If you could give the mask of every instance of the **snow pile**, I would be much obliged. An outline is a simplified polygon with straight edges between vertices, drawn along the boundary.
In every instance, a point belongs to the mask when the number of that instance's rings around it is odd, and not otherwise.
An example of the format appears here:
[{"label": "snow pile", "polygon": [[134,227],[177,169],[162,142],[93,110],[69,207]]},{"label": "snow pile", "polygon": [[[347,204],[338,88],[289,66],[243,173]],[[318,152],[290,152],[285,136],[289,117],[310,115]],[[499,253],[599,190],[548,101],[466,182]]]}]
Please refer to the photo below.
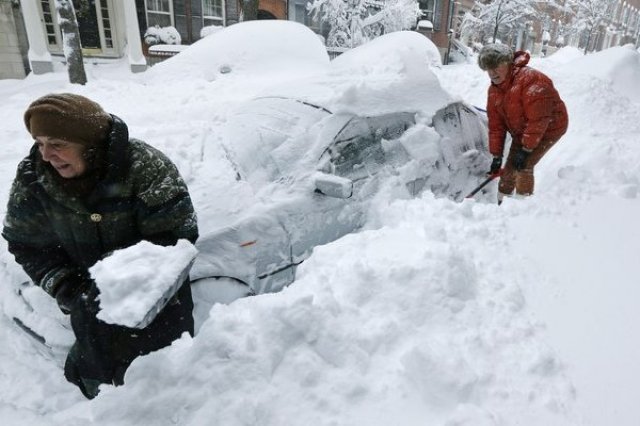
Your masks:
[{"label": "snow pile", "polygon": [[407,111],[424,111],[428,117],[444,106],[451,100],[450,95],[442,90],[434,72],[441,64],[438,50],[430,40],[416,32],[408,31],[400,31],[381,36],[368,43],[347,51],[331,61],[330,65],[325,72],[313,74],[306,77],[287,81],[280,85],[266,88],[260,95],[267,96],[284,96],[307,101],[326,108],[335,113],[357,113],[363,115],[374,115],[383,114],[400,109]]},{"label": "snow pile", "polygon": [[537,60],[540,58],[532,58],[532,63],[538,63],[543,64],[548,67],[555,67],[569,63],[578,59],[584,56],[584,52],[573,46],[566,46],[559,49],[552,54],[548,56],[541,60]]},{"label": "snow pile", "polygon": [[440,55],[434,44],[428,39],[414,31],[400,31],[383,35],[364,45],[346,52],[332,61],[332,76],[359,76],[361,81],[341,89],[342,96],[337,99],[333,105],[333,112],[350,111],[363,111],[367,114],[386,113],[385,106],[402,104],[406,110],[432,109],[434,112],[449,100],[449,95],[440,89],[438,80],[430,69],[441,65]]},{"label": "snow pile", "polygon": [[196,248],[188,240],[179,240],[175,246],[158,246],[144,240],[135,245],[116,251],[88,269],[100,290],[100,310],[97,317],[107,323],[123,325],[129,327],[144,328],[159,311],[154,309],[160,301],[166,302],[182,283],[185,277],[185,272],[197,254]]},{"label": "snow pile", "polygon": [[209,82],[225,76],[248,78],[273,78],[274,74],[311,72],[328,65],[329,61],[328,54],[318,37],[308,28],[298,23],[290,21],[246,21],[226,28],[222,31],[216,32],[198,41],[179,54],[151,68],[148,72],[148,76],[178,81],[188,74],[190,78],[203,78]]},{"label": "snow pile", "polygon": [[640,52],[627,45],[615,47],[587,55],[566,64],[565,67],[567,73],[576,74],[588,74],[605,80],[610,83],[619,96],[627,98],[636,103],[640,103],[640,64]]},{"label": "snow pile", "polygon": [[[300,267],[298,281],[282,293],[239,300],[228,306],[216,305],[194,340],[184,338],[171,348],[136,361],[126,377],[126,387],[106,390],[93,404],[92,415],[111,425],[125,425],[142,413],[137,395],[144,393],[160,424],[192,424],[329,425],[333,424],[402,425],[443,424],[476,425],[513,424],[516,419],[524,424],[561,424],[565,419],[573,392],[553,351],[541,343],[540,328],[527,312],[517,272],[496,277],[495,270],[507,271],[515,265],[498,253],[511,245],[504,236],[489,231],[505,226],[497,206],[468,203],[462,206],[427,195],[421,202],[399,201],[378,212],[375,226],[382,229],[353,235],[316,250],[313,257]],[[484,242],[487,250],[471,250]],[[61,417],[67,422],[78,418]]]}]

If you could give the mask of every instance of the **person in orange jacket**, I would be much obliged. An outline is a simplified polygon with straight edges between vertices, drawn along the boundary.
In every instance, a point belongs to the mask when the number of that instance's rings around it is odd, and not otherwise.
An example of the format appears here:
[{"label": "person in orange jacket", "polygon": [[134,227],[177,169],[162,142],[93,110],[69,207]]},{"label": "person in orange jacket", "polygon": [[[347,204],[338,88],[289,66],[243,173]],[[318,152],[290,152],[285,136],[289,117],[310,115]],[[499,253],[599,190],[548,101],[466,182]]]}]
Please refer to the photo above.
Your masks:
[{"label": "person in orange jacket", "polygon": [[488,73],[491,83],[488,92],[487,109],[489,133],[489,151],[494,157],[489,171],[491,175],[498,173],[502,165],[507,132],[511,135],[512,141],[500,179],[498,190],[498,203],[502,202],[503,197],[513,194],[514,188],[517,195],[526,196],[534,193],[534,167],[565,133],[568,126],[568,116],[566,107],[549,77],[539,71],[527,66],[531,56],[522,50],[515,53],[507,46],[502,44],[486,44],[479,53],[478,60],[479,67]]}]

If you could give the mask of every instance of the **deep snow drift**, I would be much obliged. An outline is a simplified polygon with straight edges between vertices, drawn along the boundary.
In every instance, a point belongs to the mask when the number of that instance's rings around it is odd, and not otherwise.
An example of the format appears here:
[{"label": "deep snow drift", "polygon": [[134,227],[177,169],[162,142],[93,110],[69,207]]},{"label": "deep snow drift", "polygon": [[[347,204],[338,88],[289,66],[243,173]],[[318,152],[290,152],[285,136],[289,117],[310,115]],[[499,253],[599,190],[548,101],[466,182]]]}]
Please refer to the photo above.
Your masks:
[{"label": "deep snow drift", "polygon": [[[636,388],[640,377],[640,337],[634,328],[639,316],[637,309],[640,241],[638,186],[640,182],[640,150],[636,144],[640,128],[639,80],[625,80],[630,88],[621,94],[617,78],[638,74],[638,51],[621,48],[583,57],[568,47],[545,59],[534,58],[531,65],[550,74],[570,110],[570,131],[537,168],[537,193],[528,200],[506,200],[502,206],[471,200],[457,203],[428,194],[409,200],[392,178],[374,202],[366,230],[319,248],[299,269],[297,281],[281,293],[241,299],[229,305],[216,305],[195,338],[183,337],[170,347],[136,360],[127,373],[125,387],[104,387],[96,400],[88,401],[62,377],[64,354],[44,351],[12,323],[14,290],[25,277],[2,243],[0,341],[0,414],[5,425],[142,425],[389,425],[639,425]],[[94,99],[129,123],[131,134],[160,148],[175,161],[189,186],[202,224],[216,223],[222,206],[233,212],[253,197],[249,188],[237,185],[226,169],[217,131],[234,105],[260,91],[257,83],[246,87],[229,76],[212,81],[198,75],[169,83],[157,75],[131,75],[123,63],[88,66],[89,83],[83,87],[68,85],[64,71],[0,83],[3,151],[0,157],[0,198],[6,200],[16,165],[32,143],[22,123],[22,113],[33,99],[49,92],[72,91]],[[473,63],[433,69],[450,93],[478,106],[484,106],[489,79]],[[62,316],[52,302],[46,322]],[[39,305],[52,301],[29,294]],[[298,78],[298,68],[290,68],[291,78]],[[210,162],[201,162],[204,146]],[[587,73],[582,62],[591,61]]]}]

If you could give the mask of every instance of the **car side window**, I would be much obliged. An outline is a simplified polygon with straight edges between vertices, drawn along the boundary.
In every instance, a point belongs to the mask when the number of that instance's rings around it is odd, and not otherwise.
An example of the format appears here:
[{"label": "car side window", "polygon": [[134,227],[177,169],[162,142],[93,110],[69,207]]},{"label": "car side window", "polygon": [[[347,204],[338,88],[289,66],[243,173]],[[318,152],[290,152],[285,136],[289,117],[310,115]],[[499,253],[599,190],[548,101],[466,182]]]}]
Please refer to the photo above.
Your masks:
[{"label": "car side window", "polygon": [[402,112],[372,117],[368,118],[368,123],[376,137],[384,139],[388,141],[396,139],[402,136],[407,129],[415,124],[415,113]]},{"label": "car side window", "polygon": [[414,114],[406,113],[396,113],[371,117],[353,117],[335,137],[334,142],[328,149],[333,171],[336,175],[355,180],[361,179],[374,174],[386,164],[386,154],[381,141],[397,139],[415,122]]},{"label": "car side window", "polygon": [[438,111],[434,117],[433,122],[434,128],[444,137],[448,137],[459,152],[465,152],[472,149],[482,149],[486,144],[485,137],[487,130],[483,128],[482,121],[478,117],[478,113],[474,111],[469,107],[461,103],[454,103]]},{"label": "car side window", "polygon": [[334,138],[334,142],[328,149],[333,170],[336,175],[346,177],[353,180],[357,180],[365,177],[373,173],[384,161],[384,153],[380,142],[372,132],[365,118],[357,117],[353,117]]}]

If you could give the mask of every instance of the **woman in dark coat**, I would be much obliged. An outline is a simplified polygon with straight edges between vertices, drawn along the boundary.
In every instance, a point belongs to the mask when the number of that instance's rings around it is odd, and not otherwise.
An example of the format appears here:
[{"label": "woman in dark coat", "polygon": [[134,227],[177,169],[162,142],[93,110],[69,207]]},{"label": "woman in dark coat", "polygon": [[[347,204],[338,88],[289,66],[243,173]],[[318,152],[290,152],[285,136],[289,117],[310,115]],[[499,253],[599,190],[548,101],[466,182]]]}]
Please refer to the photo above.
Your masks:
[{"label": "woman in dark coat", "polygon": [[488,72],[491,82],[488,92],[487,108],[489,131],[489,149],[494,158],[491,166],[490,175],[500,171],[507,132],[512,136],[512,142],[499,183],[498,201],[501,202],[503,196],[513,194],[514,188],[518,195],[531,195],[534,190],[534,167],[568,129],[568,115],[565,105],[549,77],[539,71],[527,66],[530,58],[528,53],[519,51],[514,54],[508,46],[500,44],[488,44],[481,49],[478,59],[479,67]]},{"label": "woman in dark coat", "polygon": [[136,357],[166,346],[186,332],[193,334],[192,299],[188,279],[151,324],[142,330],[104,323],[96,318],[98,289],[89,276],[88,268],[115,250],[125,248],[144,240],[160,245],[174,245],[180,238],[195,242],[198,236],[197,221],[187,187],[173,163],[161,152],[141,141],[129,138],[126,124],[116,116],[108,114],[95,102],[76,94],[51,94],[38,99],[29,106],[24,115],[25,124],[35,141],[30,153],[19,165],[11,191],[2,235],[8,242],[9,250],[33,281],[56,300],[61,310],[69,315],[76,340],[69,353],[65,365],[65,376],[89,398],[96,397],[100,383],[122,384],[125,370]]}]

